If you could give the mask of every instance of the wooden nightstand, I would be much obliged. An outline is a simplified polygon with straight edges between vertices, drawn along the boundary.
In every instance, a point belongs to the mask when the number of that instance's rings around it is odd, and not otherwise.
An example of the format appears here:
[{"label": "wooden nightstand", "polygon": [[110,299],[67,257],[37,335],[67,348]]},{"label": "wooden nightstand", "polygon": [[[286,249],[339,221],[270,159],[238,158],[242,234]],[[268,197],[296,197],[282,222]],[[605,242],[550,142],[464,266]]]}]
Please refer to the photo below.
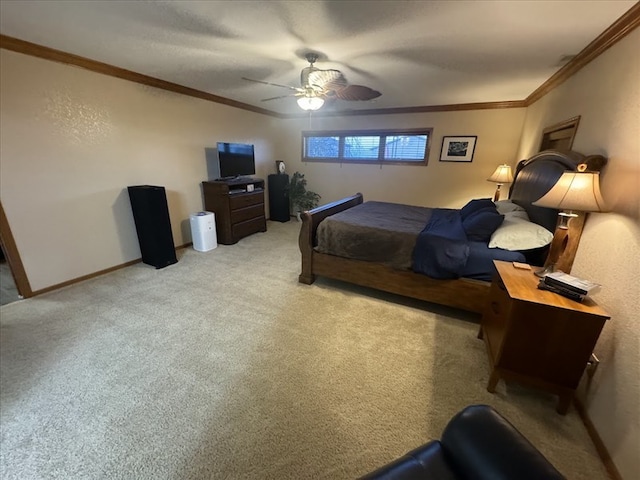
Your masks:
[{"label": "wooden nightstand", "polygon": [[567,412],[576,389],[605,322],[610,316],[589,297],[580,303],[551,292],[537,289],[539,278],[530,270],[517,269],[509,262],[495,261],[497,273],[492,282],[490,297],[482,317],[480,335],[484,340],[487,348],[491,372],[487,390],[493,393],[499,379],[511,380],[538,388],[559,395],[557,411],[563,415]]}]

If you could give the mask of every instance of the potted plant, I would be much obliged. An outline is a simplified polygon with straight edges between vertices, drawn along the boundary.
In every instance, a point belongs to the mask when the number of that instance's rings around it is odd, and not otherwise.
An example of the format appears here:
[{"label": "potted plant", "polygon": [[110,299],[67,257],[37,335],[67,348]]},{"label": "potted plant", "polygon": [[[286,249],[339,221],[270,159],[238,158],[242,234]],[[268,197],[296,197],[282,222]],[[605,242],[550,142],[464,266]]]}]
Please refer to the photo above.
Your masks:
[{"label": "potted plant", "polygon": [[288,187],[289,199],[291,211],[295,213],[299,220],[301,212],[315,208],[318,204],[321,197],[320,195],[312,191],[306,189],[307,182],[303,174],[299,172],[295,172],[291,178]]}]

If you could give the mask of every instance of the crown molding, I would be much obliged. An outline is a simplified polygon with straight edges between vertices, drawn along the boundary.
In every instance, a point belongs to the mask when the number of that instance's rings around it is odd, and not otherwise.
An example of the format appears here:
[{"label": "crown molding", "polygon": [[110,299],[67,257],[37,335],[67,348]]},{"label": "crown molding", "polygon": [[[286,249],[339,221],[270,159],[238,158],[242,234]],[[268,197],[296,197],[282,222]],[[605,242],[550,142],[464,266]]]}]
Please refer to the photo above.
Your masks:
[{"label": "crown molding", "polygon": [[[409,114],[429,112],[443,112],[473,110],[499,109],[512,108],[520,108],[526,106],[524,100],[517,100],[513,101],[485,102],[472,103],[436,105],[427,106],[405,107],[374,109],[346,110],[332,112],[320,110],[312,113],[315,117],[351,116],[380,115],[401,114]],[[295,114],[293,115],[288,115],[287,118],[307,118],[306,114]]]},{"label": "crown molding", "polygon": [[0,35],[0,48],[61,63],[77,66],[94,72],[173,92],[261,114],[283,118],[281,114],[268,110],[184,86],[145,75],[108,64],[29,42],[4,35]]},{"label": "crown molding", "polygon": [[640,2],[638,2],[622,16],[587,46],[525,99],[525,106],[529,106],[538,100],[572,76],[639,26],[640,26]]},{"label": "crown molding", "polygon": [[[0,48],[48,60],[80,67],[95,72],[185,95],[258,113],[282,119],[306,118],[307,114],[283,114],[191,88],[90,59],[4,35],[0,35]],[[381,109],[349,110],[338,112],[313,112],[318,116],[336,116],[398,114],[471,110],[487,109],[516,108],[525,106],[523,101],[504,101],[500,102],[490,102],[444,105],[391,108]]]},{"label": "crown molding", "polygon": [[[349,110],[330,112],[314,112],[315,116],[326,117],[404,114],[513,108],[520,108],[529,106],[561,84],[640,25],[640,2],[638,2],[570,61],[547,80],[524,100],[406,107],[373,109]],[[0,34],[0,48],[61,63],[77,66],[95,72],[200,99],[282,119],[306,118],[308,114],[283,114],[198,90],[76,55]]]}]

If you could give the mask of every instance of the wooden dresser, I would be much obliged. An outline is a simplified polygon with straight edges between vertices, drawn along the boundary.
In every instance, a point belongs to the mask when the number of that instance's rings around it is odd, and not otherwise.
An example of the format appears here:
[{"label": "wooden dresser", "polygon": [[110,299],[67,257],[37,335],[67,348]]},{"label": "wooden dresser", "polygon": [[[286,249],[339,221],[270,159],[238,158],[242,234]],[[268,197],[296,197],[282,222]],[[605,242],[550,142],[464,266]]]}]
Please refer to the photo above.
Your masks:
[{"label": "wooden dresser", "polygon": [[240,239],[257,232],[263,232],[267,231],[264,200],[264,180],[253,178],[242,178],[240,179],[201,182],[203,186],[204,204],[205,210],[213,212],[215,216],[217,238],[219,243],[228,245],[237,243]]},{"label": "wooden dresser", "polygon": [[551,292],[537,289],[539,279],[532,271],[515,268],[511,262],[494,261],[498,272],[493,280],[489,298],[482,319],[480,335],[486,344],[491,372],[487,390],[493,393],[498,382],[501,378],[529,385],[559,395],[557,411],[562,414],[566,413],[604,325],[609,315],[590,298],[577,302]]}]

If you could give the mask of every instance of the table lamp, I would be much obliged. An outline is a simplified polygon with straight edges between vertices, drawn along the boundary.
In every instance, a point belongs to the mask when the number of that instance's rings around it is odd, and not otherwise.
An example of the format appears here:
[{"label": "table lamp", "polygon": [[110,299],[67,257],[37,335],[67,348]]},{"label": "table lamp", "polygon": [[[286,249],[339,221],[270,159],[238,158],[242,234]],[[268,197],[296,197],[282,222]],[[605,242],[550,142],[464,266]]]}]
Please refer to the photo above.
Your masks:
[{"label": "table lamp", "polygon": [[543,277],[547,274],[553,272],[556,264],[566,249],[569,238],[569,221],[579,216],[573,211],[582,212],[600,212],[605,211],[604,201],[600,193],[599,178],[599,172],[587,171],[587,164],[579,164],[576,171],[564,172],[554,186],[543,196],[538,200],[533,202],[533,205],[552,208],[561,210],[558,214],[559,218],[546,262],[544,268],[535,272],[539,277]]},{"label": "table lamp", "polygon": [[500,191],[502,184],[507,183],[513,182],[513,177],[510,165],[503,164],[498,166],[491,176],[486,180],[497,183],[497,188],[494,195],[493,200],[494,202],[500,200]]}]

